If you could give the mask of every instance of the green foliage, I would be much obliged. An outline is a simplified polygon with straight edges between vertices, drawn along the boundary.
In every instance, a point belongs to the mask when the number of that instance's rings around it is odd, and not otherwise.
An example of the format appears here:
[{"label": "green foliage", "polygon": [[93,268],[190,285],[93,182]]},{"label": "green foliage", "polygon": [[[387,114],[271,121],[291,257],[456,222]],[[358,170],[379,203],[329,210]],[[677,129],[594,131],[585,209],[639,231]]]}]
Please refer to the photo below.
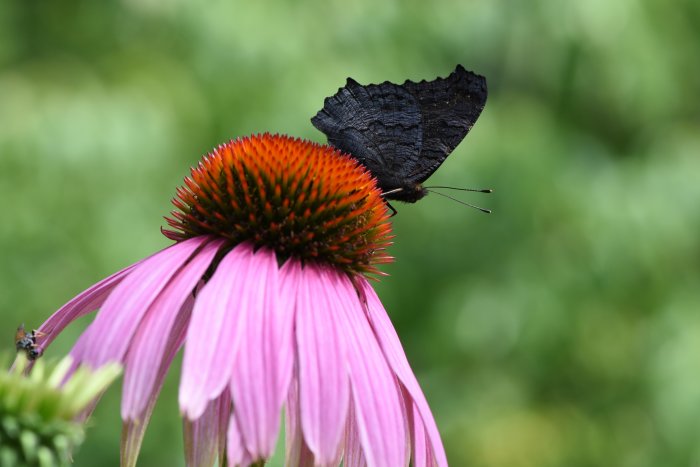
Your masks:
[{"label": "green foliage", "polygon": [[35,363],[30,374],[26,375],[27,359],[21,352],[10,371],[0,373],[0,464],[4,467],[24,466],[51,467],[71,463],[73,450],[83,442],[84,436],[82,424],[73,420],[120,374],[119,365],[110,365],[93,372],[81,367],[67,378],[71,363],[70,357],[47,366],[42,359]]},{"label": "green foliage", "polygon": [[[394,1],[166,2],[159,0],[112,2],[24,2],[0,0],[0,196],[6,209],[0,228],[0,309],[8,350],[18,323],[37,325],[61,304],[96,281],[168,244],[159,232],[176,187],[202,153],[230,138],[269,130],[324,141],[308,120],[350,75],[362,83],[447,76],[457,62],[488,77],[490,94],[485,111],[465,141],[430,180],[431,184],[495,188],[495,194],[464,196],[469,201],[495,210],[489,217],[432,195],[414,206],[398,205],[393,252],[397,260],[378,287],[436,415],[452,464],[482,467],[561,466],[685,466],[700,463],[700,243],[700,110],[700,2],[690,0],[557,1],[553,0]],[[176,397],[178,374],[169,376],[143,445],[142,465],[183,465]],[[119,463],[119,390],[107,392],[94,417],[95,426],[76,459],[76,465]],[[81,320],[48,349],[49,354],[64,354],[87,322]]]}]

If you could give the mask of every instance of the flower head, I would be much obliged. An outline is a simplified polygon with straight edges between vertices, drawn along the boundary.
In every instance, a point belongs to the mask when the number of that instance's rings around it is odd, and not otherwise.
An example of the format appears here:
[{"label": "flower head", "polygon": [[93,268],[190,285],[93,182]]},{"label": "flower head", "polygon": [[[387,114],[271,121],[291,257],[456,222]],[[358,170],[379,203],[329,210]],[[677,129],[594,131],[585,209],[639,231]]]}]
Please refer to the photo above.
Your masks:
[{"label": "flower head", "polygon": [[330,147],[282,136],[260,135],[222,145],[204,158],[179,190],[166,236],[177,243],[99,282],[62,307],[38,330],[46,335],[40,346],[45,347],[70,321],[99,307],[96,318],[70,351],[76,362],[95,367],[113,361],[124,363],[122,465],[134,465],[144,431],[166,374],[179,348],[185,347],[178,402],[185,421],[187,465],[210,466],[225,455],[230,465],[246,465],[270,458],[279,432],[282,412],[286,414],[287,465],[353,465],[405,465],[411,457],[415,465],[446,465],[445,454],[432,416],[382,304],[364,275],[377,272],[376,265],[391,260],[385,253],[391,234],[386,208],[373,178],[355,160]]},{"label": "flower head", "polygon": [[173,202],[178,209],[167,222],[176,231],[163,231],[167,237],[177,241],[204,235],[211,235],[225,239],[233,245],[248,241],[257,248],[268,247],[283,261],[288,257],[331,264],[349,272],[378,272],[373,265],[391,260],[381,252],[388,246],[390,229],[380,192],[370,174],[354,159],[330,147],[283,136],[265,135],[241,139],[221,146],[204,158],[177,192],[178,196]]}]

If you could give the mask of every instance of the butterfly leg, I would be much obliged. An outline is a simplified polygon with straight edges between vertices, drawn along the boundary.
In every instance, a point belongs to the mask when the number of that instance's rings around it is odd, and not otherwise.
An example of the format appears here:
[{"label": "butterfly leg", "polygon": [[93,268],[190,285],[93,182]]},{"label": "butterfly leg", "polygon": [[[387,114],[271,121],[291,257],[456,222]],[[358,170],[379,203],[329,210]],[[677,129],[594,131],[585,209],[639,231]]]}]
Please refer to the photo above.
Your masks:
[{"label": "butterfly leg", "polygon": [[392,213],[390,217],[393,217],[398,214],[397,210],[387,201],[385,200],[386,205],[392,212]]}]

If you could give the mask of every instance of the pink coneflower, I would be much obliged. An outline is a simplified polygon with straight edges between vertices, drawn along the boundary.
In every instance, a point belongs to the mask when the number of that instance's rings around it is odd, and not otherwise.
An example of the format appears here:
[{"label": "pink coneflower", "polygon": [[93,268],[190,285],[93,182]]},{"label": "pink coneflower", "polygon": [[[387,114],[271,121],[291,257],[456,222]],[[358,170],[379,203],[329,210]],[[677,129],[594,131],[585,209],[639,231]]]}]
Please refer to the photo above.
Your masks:
[{"label": "pink coneflower", "polygon": [[272,455],[285,409],[286,465],[359,465],[386,466],[447,464],[443,446],[433,418],[387,314],[364,274],[377,274],[376,265],[392,260],[384,253],[392,238],[388,215],[375,181],[357,161],[329,146],[268,134],[233,141],[207,154],[178,191],[166,236],[177,243],[101,281],[67,303],[42,325],[41,351],[73,319],[99,308],[98,315],[70,352],[76,362],[95,367],[113,361],[124,364],[122,465],[134,466],[146,426],[165,376],[179,348],[185,347],[178,402],[184,419],[187,466],[211,466],[219,459],[221,464],[246,465],[262,463]]}]

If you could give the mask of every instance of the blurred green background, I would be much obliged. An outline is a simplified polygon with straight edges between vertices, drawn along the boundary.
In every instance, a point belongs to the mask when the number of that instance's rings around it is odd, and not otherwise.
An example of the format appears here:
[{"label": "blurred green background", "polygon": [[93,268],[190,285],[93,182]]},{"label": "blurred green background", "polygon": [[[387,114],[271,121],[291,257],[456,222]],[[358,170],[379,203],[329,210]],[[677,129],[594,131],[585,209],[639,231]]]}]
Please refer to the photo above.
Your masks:
[{"label": "blurred green background", "polygon": [[[395,223],[395,262],[378,288],[436,416],[452,466],[688,466],[700,464],[700,2],[689,0],[557,1],[553,0],[238,2],[130,1],[0,1],[0,195],[5,211],[0,226],[0,316],[4,349],[11,349],[14,329],[22,321],[35,328],[56,308],[101,278],[169,244],[159,231],[175,188],[201,155],[224,140],[267,130],[326,141],[308,120],[350,75],[361,83],[444,77],[459,63],[487,77],[490,93],[486,108],[470,135],[430,180],[431,184],[495,188],[494,195],[464,195],[463,199],[495,210],[490,217],[433,195],[415,205],[399,205]],[[145,439],[140,465],[182,465],[182,444],[176,397],[178,374],[172,371]],[[119,449],[119,384],[101,402],[75,465],[117,465]],[[48,352],[63,355],[88,321],[71,326]]]}]

